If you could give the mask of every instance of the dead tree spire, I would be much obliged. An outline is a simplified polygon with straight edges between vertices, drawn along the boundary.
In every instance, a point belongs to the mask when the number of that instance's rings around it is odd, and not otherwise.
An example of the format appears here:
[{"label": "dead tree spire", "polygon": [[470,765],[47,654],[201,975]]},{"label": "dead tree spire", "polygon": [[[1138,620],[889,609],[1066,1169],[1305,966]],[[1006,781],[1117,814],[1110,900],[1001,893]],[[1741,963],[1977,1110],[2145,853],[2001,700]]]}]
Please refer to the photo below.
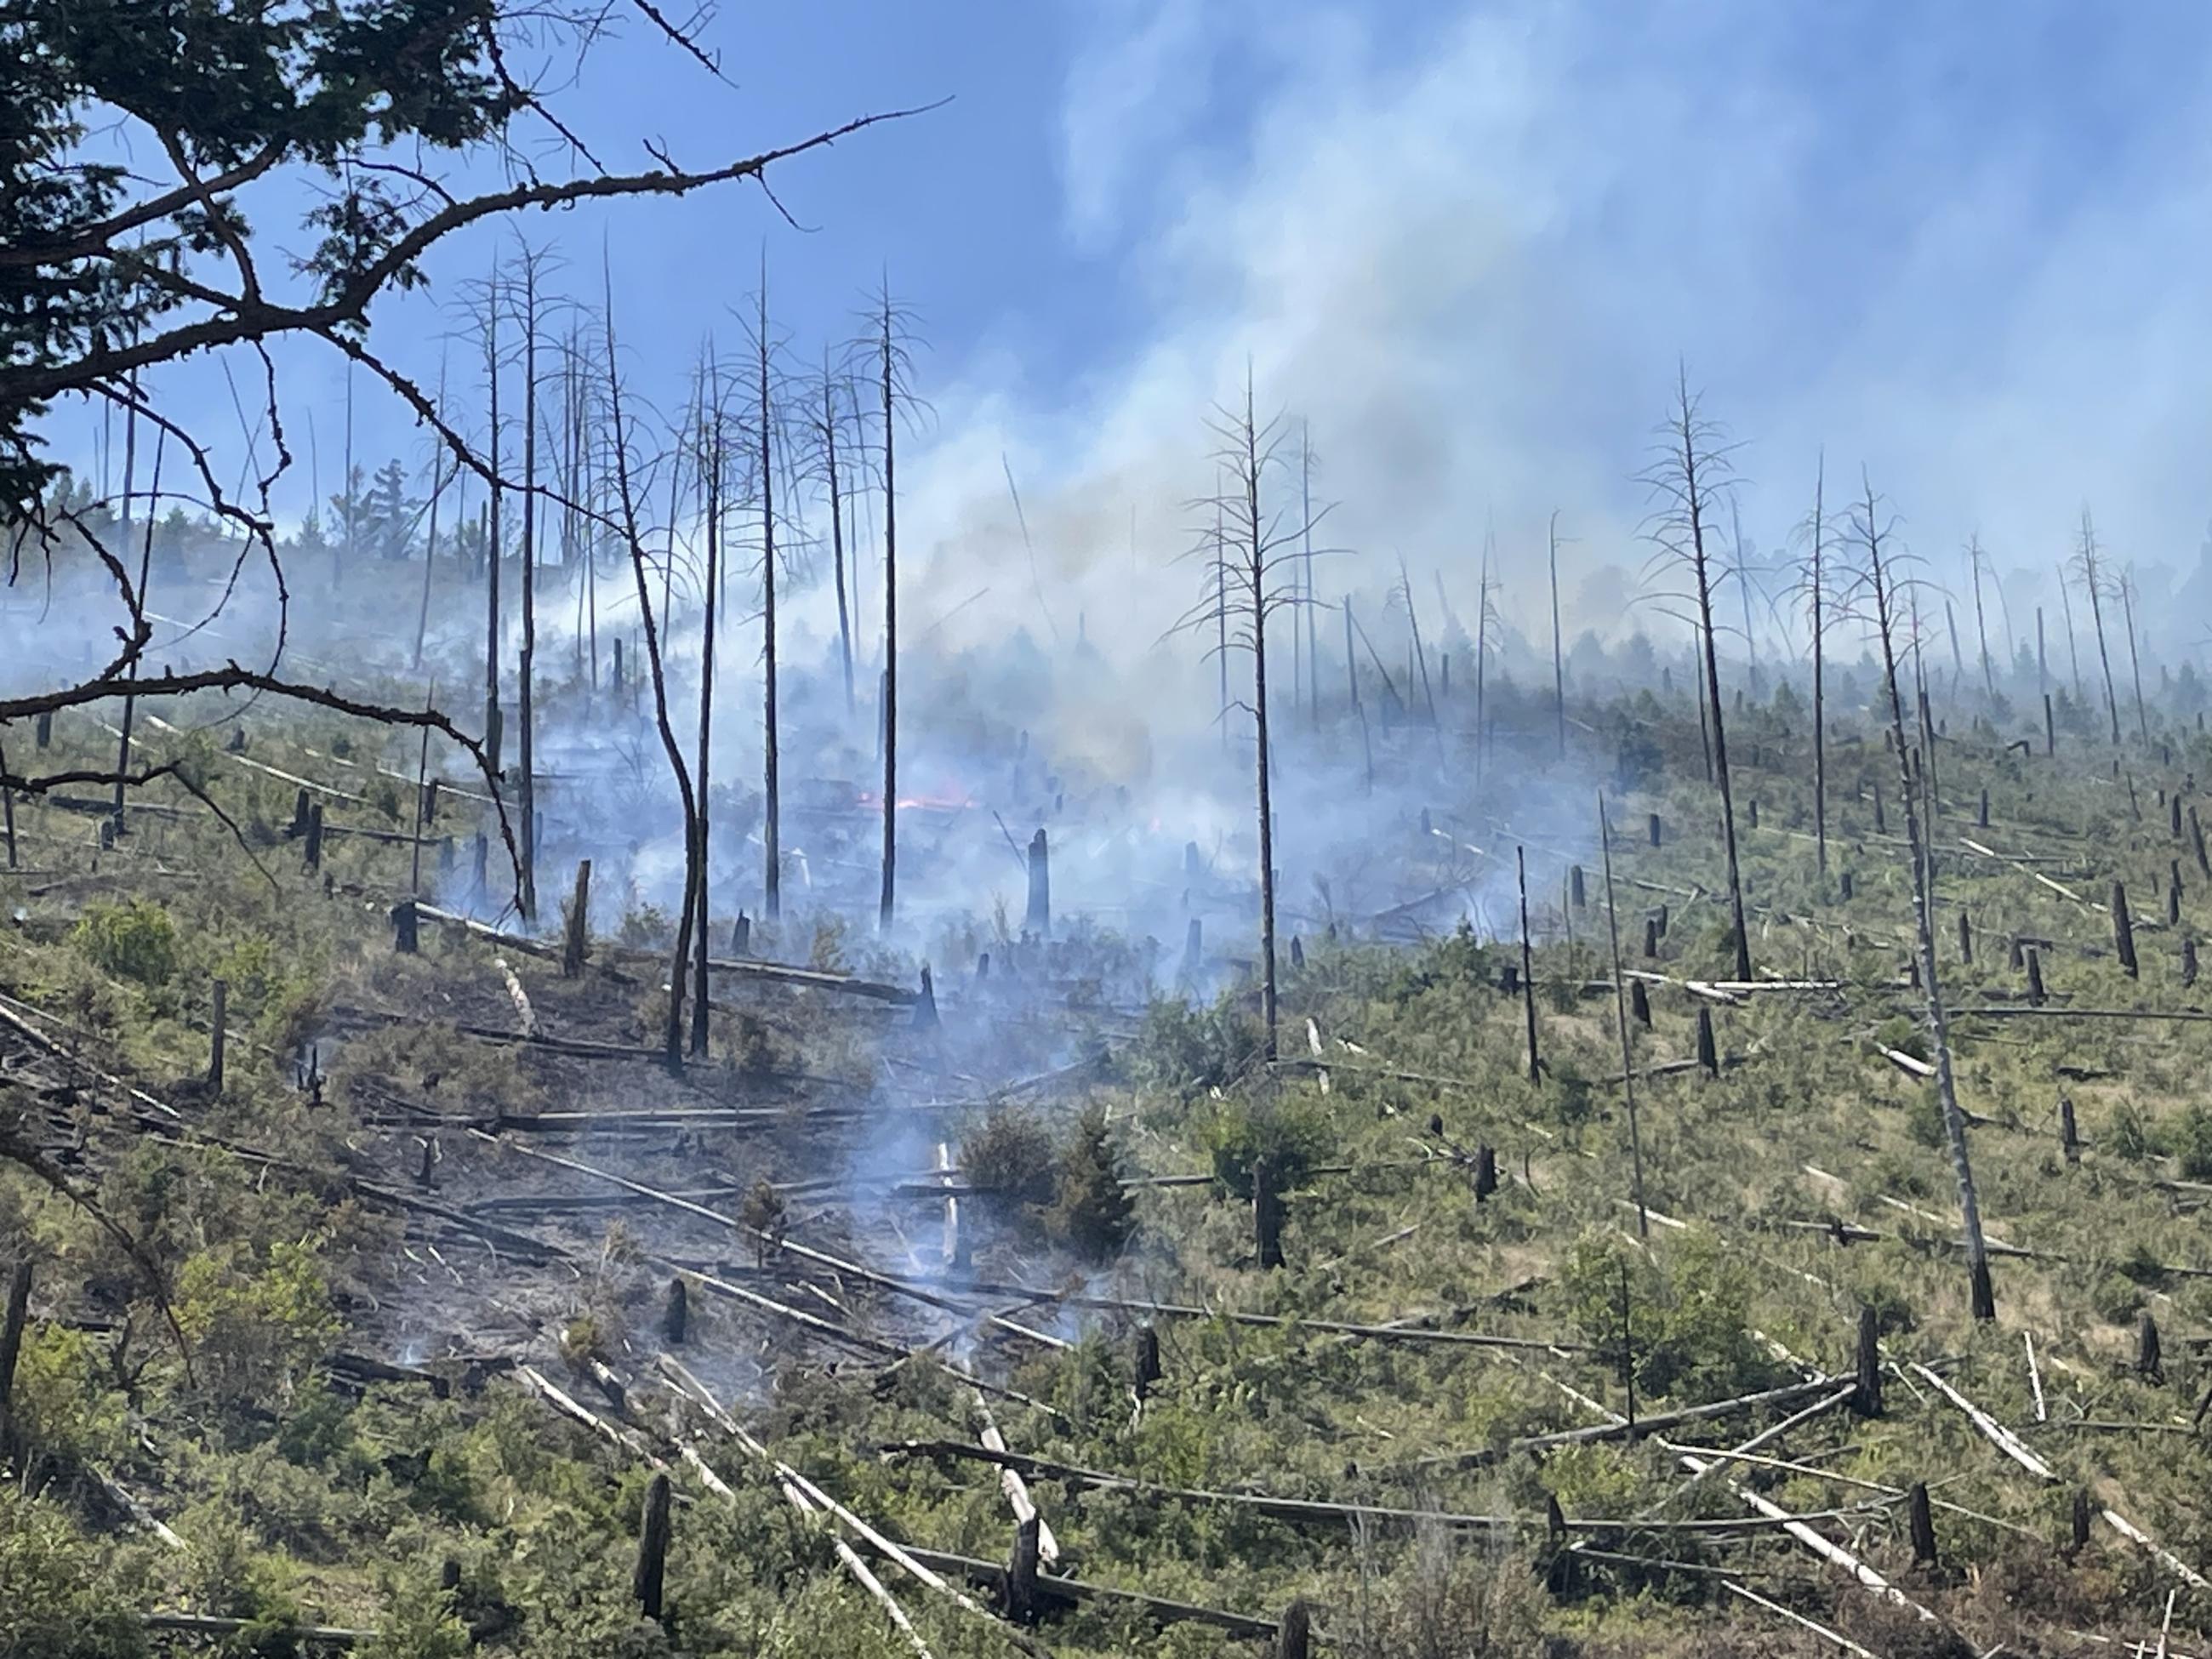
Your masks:
[{"label": "dead tree spire", "polygon": [[670,714],[659,628],[654,617],[647,574],[648,561],[641,536],[629,458],[613,317],[611,273],[605,274],[605,321],[611,447],[621,528],[632,567],[651,678],[657,727],[678,790],[685,839],[685,882],[669,972],[669,988],[664,1032],[665,1055],[671,1067],[681,1066],[684,982],[702,872],[698,809],[692,782]]},{"label": "dead tree spire", "polygon": [[1706,544],[1708,517],[1715,495],[1725,491],[1733,472],[1719,428],[1702,415],[1698,400],[1688,391],[1686,368],[1679,367],[1675,407],[1662,427],[1662,449],[1642,477],[1659,501],[1650,535],[1659,550],[1658,557],[1686,570],[1691,579],[1704,662],[1704,680],[1710,715],[1716,778],[1720,793],[1737,979],[1750,980],[1752,969],[1738,852],[1731,777],[1722,706],[1713,611],[1715,577]]},{"label": "dead tree spire", "polygon": [[758,410],[758,460],[763,539],[763,915],[772,921],[781,915],[780,835],[780,757],[779,746],[776,599],[776,565],[771,393],[772,343],[769,333],[767,268],[763,246],[757,314],[757,339]]},{"label": "dead tree spire", "polygon": [[1828,872],[1828,843],[1826,794],[1824,592],[1823,587],[1825,450],[1816,459],[1815,501],[1809,526],[1810,551],[1807,587],[1810,612],[1813,688],[1814,784],[1817,872],[1824,882]]},{"label": "dead tree spire", "polygon": [[1550,515],[1547,538],[1552,625],[1554,663],[1555,743],[1556,758],[1565,760],[1566,753],[1567,733],[1564,693],[1564,665],[1558,555],[1560,541],[1557,528],[1559,509],[1554,509]]},{"label": "dead tree spire", "polygon": [[1268,623],[1276,611],[1297,602],[1297,566],[1304,560],[1307,526],[1269,505],[1266,493],[1270,469],[1287,463],[1280,453],[1285,422],[1279,416],[1263,424],[1257,418],[1254,379],[1249,364],[1245,394],[1238,407],[1217,406],[1208,425],[1217,442],[1216,459],[1228,477],[1225,489],[1200,505],[1219,514],[1220,529],[1205,525],[1192,551],[1207,561],[1200,599],[1180,618],[1175,632],[1207,628],[1216,635],[1218,652],[1249,652],[1252,665],[1251,703],[1255,744],[1254,757],[1261,906],[1260,966],[1265,1058],[1271,1065],[1277,1054],[1278,1016],[1274,852],[1267,647]]},{"label": "dead tree spire", "polygon": [[2091,604],[2094,630],[2099,652],[2110,720],[2110,739],[2116,748],[2120,743],[2119,720],[2108,647],[2101,616],[2101,600],[2106,585],[2101,553],[2096,540],[2089,508],[2083,507],[2081,537],[2074,563]]},{"label": "dead tree spire", "polygon": [[1639,1237],[1649,1237],[1649,1222],[1645,1200],[1629,1016],[1620,952],[1616,899],[1610,853],[1610,833],[1602,792],[1598,794],[1601,854],[1606,885],[1608,931],[1620,1040],[1623,1067],[1622,1080],[1626,1112],[1630,1132],[1634,1201],[1637,1206]]},{"label": "dead tree spire", "polygon": [[702,574],[702,655],[697,764],[697,858],[692,964],[693,995],[690,1050],[696,1058],[708,1055],[709,1045],[708,786],[714,689],[718,593],[722,559],[721,532],[724,474],[723,413],[718,363],[710,338],[703,367],[705,418],[696,434],[701,453],[705,565]]},{"label": "dead tree spire", "polygon": [[1988,557],[1976,534],[1969,538],[1968,552],[1972,583],[1978,651],[1987,700],[1993,714],[1997,702],[1991,659],[1987,642],[1982,581],[1983,569]]},{"label": "dead tree spire", "polygon": [[1994,1319],[1995,1312],[1988,1258],[1966,1141],[1965,1116],[1959,1103],[1939,976],[1933,917],[1930,868],[1924,857],[1918,788],[1912,775],[1894,647],[1895,618],[1890,573],[1884,562],[1889,533],[1881,519],[1879,501],[1869,482],[1856,531],[1867,556],[1867,580],[1881,646],[1893,745],[1896,753],[1914,888],[1917,942],[1927,1021],[1935,1055],[1936,1087],[1959,1192],[1969,1270],[1972,1310],[1976,1320]]}]

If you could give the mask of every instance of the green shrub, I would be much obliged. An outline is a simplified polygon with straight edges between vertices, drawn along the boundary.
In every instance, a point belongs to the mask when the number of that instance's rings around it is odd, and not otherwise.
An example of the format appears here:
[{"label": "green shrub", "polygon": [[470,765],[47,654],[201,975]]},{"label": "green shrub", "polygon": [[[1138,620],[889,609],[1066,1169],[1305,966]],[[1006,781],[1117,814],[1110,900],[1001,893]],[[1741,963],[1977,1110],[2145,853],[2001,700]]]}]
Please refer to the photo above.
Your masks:
[{"label": "green shrub", "polygon": [[1941,1147],[1947,1144],[1948,1135],[1938,1091],[1932,1081],[1913,1088],[1908,1103],[1906,1125],[1908,1132],[1915,1141],[1928,1147]]},{"label": "green shrub", "polygon": [[1118,1162],[1103,1107],[1092,1106],[1084,1112],[1060,1161],[1056,1193],[1046,1221],[1052,1234],[1079,1255],[1094,1261],[1113,1256],[1128,1238],[1134,1225],[1133,1201],[1121,1182]]},{"label": "green shrub", "polygon": [[2158,1155],[2163,1150],[2156,1129],[2148,1117],[2133,1100],[2123,1100],[2114,1109],[2111,1119],[2110,1142],[2116,1155],[2130,1163],[2143,1163]]},{"label": "green shrub", "polygon": [[73,931],[72,939],[88,958],[107,972],[149,987],[161,987],[175,974],[179,962],[175,927],[167,910],[156,902],[136,898],[113,903],[90,903]]},{"label": "green shrub", "polygon": [[1016,1203],[1045,1203],[1052,1199],[1058,1153],[1050,1132],[1040,1115],[1020,1108],[997,1108],[969,1127],[959,1144],[959,1165],[966,1184],[1001,1199]]},{"label": "green shrub", "polygon": [[2179,1159],[2181,1176],[2185,1179],[2199,1181],[2212,1180],[2212,1109],[2199,1102],[2188,1107],[2172,1138],[2171,1149]]},{"label": "green shrub", "polygon": [[1419,952],[1411,962],[1400,966],[1384,988],[1383,994],[1393,1000],[1410,1000],[1422,993],[1440,987],[1464,987],[1489,984],[1498,977],[1492,951],[1477,939],[1469,924],[1463,919],[1451,934]]},{"label": "green shrub", "polygon": [[137,1603],[137,1593],[119,1584],[100,1567],[92,1546],[75,1535],[62,1511],[52,1504],[26,1497],[13,1482],[0,1482],[0,1651],[13,1659],[135,1659],[148,1650],[143,1634],[129,1609]]},{"label": "green shrub", "polygon": [[1298,1184],[1333,1144],[1332,1131],[1318,1102],[1307,1097],[1285,1096],[1267,1102],[1227,1098],[1212,1103],[1194,1127],[1195,1143],[1209,1158],[1216,1179],[1240,1198],[1253,1194],[1253,1166],[1262,1155],[1271,1158],[1282,1189]]},{"label": "green shrub", "polygon": [[287,1401],[340,1329],[313,1241],[272,1243],[264,1263],[256,1263],[232,1245],[202,1250],[187,1258],[177,1275],[173,1301],[178,1322],[192,1348],[200,1382],[219,1398],[247,1401],[264,1407]]},{"label": "green shrub", "polygon": [[1560,1282],[1570,1316],[1597,1358],[1624,1378],[1632,1374],[1640,1396],[1704,1400],[1726,1398],[1766,1386],[1772,1381],[1773,1362],[1749,1334],[1751,1285],[1742,1264],[1729,1258],[1712,1234],[1700,1226],[1680,1237],[1667,1256],[1667,1274],[1617,1232],[1593,1229],[1577,1240]]},{"label": "green shrub", "polygon": [[1204,1007],[1177,999],[1155,999],[1148,1006],[1139,1032],[1127,1053],[1129,1079],[1139,1086],[1188,1097],[1226,1085],[1240,1073],[1260,1046],[1255,1024],[1227,1001]]}]

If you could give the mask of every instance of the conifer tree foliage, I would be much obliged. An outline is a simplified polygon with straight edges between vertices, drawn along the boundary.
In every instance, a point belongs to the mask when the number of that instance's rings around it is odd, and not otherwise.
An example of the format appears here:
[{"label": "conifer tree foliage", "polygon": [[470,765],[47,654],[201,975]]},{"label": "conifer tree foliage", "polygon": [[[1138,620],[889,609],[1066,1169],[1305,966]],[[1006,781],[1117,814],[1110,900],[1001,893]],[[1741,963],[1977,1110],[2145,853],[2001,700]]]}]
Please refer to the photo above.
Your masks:
[{"label": "conifer tree foliage", "polygon": [[1095,1261],[1111,1256],[1125,1243],[1134,1229],[1134,1205],[1121,1180],[1118,1158],[1103,1107],[1086,1109],[1077,1122],[1073,1137],[1062,1153],[1058,1188],[1050,1218],[1053,1232],[1079,1254]]}]

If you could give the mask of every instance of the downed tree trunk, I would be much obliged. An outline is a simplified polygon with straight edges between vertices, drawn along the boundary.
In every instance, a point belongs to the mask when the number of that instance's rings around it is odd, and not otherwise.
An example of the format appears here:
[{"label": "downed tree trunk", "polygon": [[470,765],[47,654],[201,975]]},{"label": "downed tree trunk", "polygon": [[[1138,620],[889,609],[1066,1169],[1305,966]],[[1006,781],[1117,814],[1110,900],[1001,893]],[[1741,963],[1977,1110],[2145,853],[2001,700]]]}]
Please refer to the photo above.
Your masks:
[{"label": "downed tree trunk", "polygon": [[1790,1385],[1630,1421],[1621,1417],[1605,1424],[1519,1438],[1507,1442],[1503,1447],[1436,1455],[1418,1459],[1407,1467],[1417,1470],[1447,1467],[1462,1470],[1486,1467],[1522,1452],[1543,1452],[1569,1446],[1638,1438],[1687,1424],[1735,1415],[1767,1406],[1790,1402],[1836,1389],[1837,1379],[1821,1376]]},{"label": "downed tree trunk", "polygon": [[[1001,1487],[1018,1524],[1025,1527],[1034,1522],[1037,1529],[1035,1547],[1036,1557],[1048,1565],[1057,1564],[1060,1554],[1058,1542],[1042,1517],[1020,1471],[1003,1462],[1000,1465]],[[984,1449],[1005,1454],[1009,1449],[992,1415],[983,1395],[978,1390],[972,1401],[980,1420],[979,1439]]]}]

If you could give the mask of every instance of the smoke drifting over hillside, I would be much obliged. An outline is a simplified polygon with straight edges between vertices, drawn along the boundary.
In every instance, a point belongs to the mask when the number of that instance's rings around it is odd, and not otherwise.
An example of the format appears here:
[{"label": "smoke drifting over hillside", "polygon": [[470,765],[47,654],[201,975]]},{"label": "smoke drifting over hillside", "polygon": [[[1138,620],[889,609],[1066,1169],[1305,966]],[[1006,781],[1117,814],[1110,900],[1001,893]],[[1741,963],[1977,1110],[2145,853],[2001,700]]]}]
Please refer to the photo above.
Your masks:
[{"label": "smoke drifting over hillside", "polygon": [[[1495,689],[1549,685],[1547,522],[1560,514],[1563,623],[1577,690],[1614,672],[1643,684],[1682,647],[1680,626],[1643,593],[1648,494],[1636,481],[1679,361],[1738,438],[1743,544],[1765,562],[1738,657],[1789,658],[1805,633],[1775,557],[1809,507],[1816,457],[1827,455],[1832,510],[1867,465],[1968,624],[1967,534],[1991,551],[1990,649],[2008,666],[2044,608],[2052,662],[2066,660],[2057,574],[2088,501],[2115,568],[2132,566],[2146,652],[2176,665],[2201,647],[2212,592],[2198,554],[2212,420],[2191,368],[2212,347],[2199,287],[2207,185],[2169,165],[2212,125],[2201,52],[2175,49],[2212,23],[2185,9],[2131,9],[2088,39],[2064,6],[2014,11],[2001,39],[1961,12],[1880,33],[1865,19],[1723,4],[1437,7],[1381,28],[1353,9],[1137,0],[1100,10],[1070,64],[1060,138],[1066,235],[1125,252],[1116,276],[1135,300],[1076,382],[1044,385],[988,347],[922,359],[915,386],[933,406],[901,455],[903,771],[917,823],[947,817],[940,869],[915,871],[919,905],[972,913],[1021,888],[1020,848],[1038,824],[1064,823],[1075,843],[1054,862],[1065,902],[1180,948],[1183,921],[1254,877],[1249,714],[1223,709],[1207,630],[1174,631],[1200,592],[1217,472],[1206,416],[1252,382],[1261,414],[1285,416],[1269,510],[1301,518],[1300,442],[1311,434],[1324,737],[1313,734],[1304,628],[1284,616],[1274,634],[1285,891],[1301,926],[1377,915],[1431,887],[1446,894],[1423,926],[1497,896],[1407,855],[1376,892],[1347,891],[1360,848],[1416,825],[1438,775],[1470,776],[1477,562],[1495,546],[1492,683],[1504,744],[1541,753],[1545,699]],[[788,812],[815,786],[863,818],[875,766],[881,508],[855,498],[857,710],[845,709],[822,503],[802,494],[787,509],[801,562],[781,613]],[[411,666],[420,563],[361,564],[337,593],[311,561],[293,567],[295,671],[438,680],[456,711],[481,708],[481,600],[459,574],[437,579],[423,668]],[[716,730],[716,914],[744,907],[758,875],[744,795],[761,775],[756,574],[732,578]],[[65,571],[48,607],[25,586],[11,598],[9,686],[82,672],[106,650],[112,600],[83,570]],[[633,780],[638,799],[666,809],[659,758],[579,687],[542,696],[541,763]],[[1489,852],[1500,827],[1572,850],[1593,778],[1534,775],[1493,757],[1480,822],[1431,832]],[[642,899],[662,902],[681,849],[672,827],[616,805],[624,832],[553,794],[552,830],[635,868]],[[157,659],[257,659],[275,644],[273,582],[252,562],[215,628],[157,632]],[[640,402],[683,408],[671,319],[633,315],[618,285],[614,301]],[[841,862],[863,910],[868,842],[793,824],[786,837],[827,890]],[[575,673],[574,571],[548,573],[538,659],[554,680]],[[637,622],[628,568],[602,556],[603,657]],[[212,606],[215,553],[203,547],[181,597],[155,584],[155,608],[186,623]],[[1370,729],[1348,719],[1344,596],[1373,640],[1357,647]],[[581,215],[562,246],[571,273],[592,267],[599,221]],[[679,683],[696,662],[697,617],[679,604],[672,621]],[[366,454],[398,447],[390,411],[362,416]],[[1427,640],[1418,660],[1397,586],[1401,560]],[[337,413],[323,408],[321,482],[327,495]],[[696,545],[696,507],[678,507],[677,541]],[[684,324],[686,352],[727,294]],[[1735,520],[1718,515],[1720,556],[1736,559]],[[1425,708],[1449,674],[1441,733]]]}]

